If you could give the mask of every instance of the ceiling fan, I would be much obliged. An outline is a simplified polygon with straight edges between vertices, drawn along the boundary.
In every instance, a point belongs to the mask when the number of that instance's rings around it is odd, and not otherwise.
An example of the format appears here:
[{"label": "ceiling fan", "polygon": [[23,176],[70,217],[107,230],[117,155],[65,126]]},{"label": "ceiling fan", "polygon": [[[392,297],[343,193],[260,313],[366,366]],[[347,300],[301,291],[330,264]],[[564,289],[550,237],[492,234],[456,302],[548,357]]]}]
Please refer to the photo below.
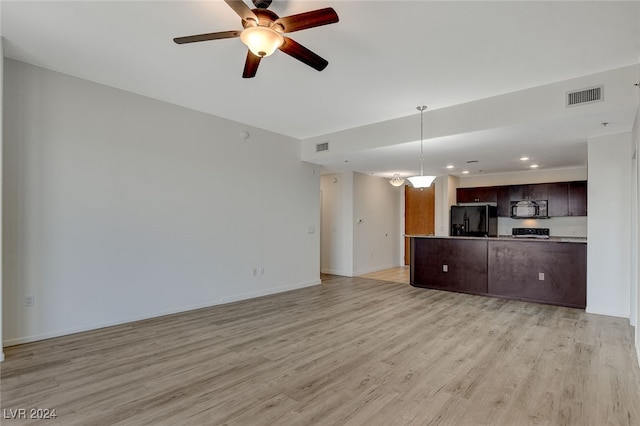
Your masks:
[{"label": "ceiling fan", "polygon": [[241,0],[224,0],[242,19],[243,30],[236,30],[210,33],[174,38],[174,43],[181,44],[220,39],[240,37],[241,41],[249,47],[242,77],[251,78],[255,76],[259,65],[262,58],[270,55],[277,49],[321,72],[328,65],[328,61],[283,34],[339,22],[339,18],[334,9],[329,7],[279,18],[277,14],[267,9],[273,0],[252,0],[256,9],[251,9]]}]

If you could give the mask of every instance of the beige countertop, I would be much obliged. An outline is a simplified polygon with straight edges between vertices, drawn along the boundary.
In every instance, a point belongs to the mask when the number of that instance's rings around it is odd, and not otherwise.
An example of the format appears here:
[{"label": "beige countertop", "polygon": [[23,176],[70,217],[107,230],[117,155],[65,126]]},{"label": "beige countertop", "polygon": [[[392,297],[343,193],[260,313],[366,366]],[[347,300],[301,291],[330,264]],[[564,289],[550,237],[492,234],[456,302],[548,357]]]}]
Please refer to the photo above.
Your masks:
[{"label": "beige countertop", "polygon": [[491,240],[514,241],[522,241],[545,242],[558,242],[581,243],[587,243],[587,238],[581,237],[550,237],[549,239],[537,238],[515,238],[509,235],[501,235],[497,237],[484,237],[462,236],[440,236],[424,234],[405,234],[404,237],[417,238],[449,239],[459,239],[482,240]]}]

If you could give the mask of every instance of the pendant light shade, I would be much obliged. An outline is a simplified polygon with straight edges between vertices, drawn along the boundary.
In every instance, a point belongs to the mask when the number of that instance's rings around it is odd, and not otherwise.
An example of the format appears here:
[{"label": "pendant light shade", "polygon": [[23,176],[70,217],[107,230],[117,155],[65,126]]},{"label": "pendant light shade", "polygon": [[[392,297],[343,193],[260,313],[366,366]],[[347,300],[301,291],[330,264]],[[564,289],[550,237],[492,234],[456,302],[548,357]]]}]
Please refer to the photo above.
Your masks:
[{"label": "pendant light shade", "polygon": [[404,183],[405,179],[403,178],[398,174],[394,174],[391,180],[389,181],[391,185],[395,186],[396,187],[402,186]]},{"label": "pendant light shade", "polygon": [[423,105],[416,108],[420,111],[421,119],[420,148],[421,171],[419,176],[413,176],[408,178],[409,182],[411,183],[414,188],[425,188],[430,187],[432,183],[436,178],[436,176],[424,176],[424,167],[423,144],[423,132],[424,128],[423,121],[423,112],[428,107]]},{"label": "pendant light shade", "polygon": [[435,180],[436,176],[426,176],[420,175],[422,176],[417,176],[409,177],[408,179],[411,184],[414,188],[425,188],[430,187],[433,181]]}]

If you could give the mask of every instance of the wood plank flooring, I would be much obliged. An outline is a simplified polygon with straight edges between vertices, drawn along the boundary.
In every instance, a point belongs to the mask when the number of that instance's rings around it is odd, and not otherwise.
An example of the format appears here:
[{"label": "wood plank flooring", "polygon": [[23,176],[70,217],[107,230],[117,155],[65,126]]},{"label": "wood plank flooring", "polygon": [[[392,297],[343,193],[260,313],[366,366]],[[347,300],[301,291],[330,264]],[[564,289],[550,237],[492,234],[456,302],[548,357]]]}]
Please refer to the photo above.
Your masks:
[{"label": "wood plank flooring", "polygon": [[322,285],[240,302],[22,345],[5,348],[6,360],[0,366],[1,405],[4,417],[18,408],[56,409],[56,420],[1,420],[2,425],[25,424],[70,425],[415,425],[640,425],[640,373],[633,347],[632,330],[627,320],[587,314],[581,310],[423,289],[371,279],[324,276]]},{"label": "wood plank flooring", "polygon": [[368,278],[376,280],[392,282],[410,284],[410,270],[409,266],[401,266],[371,273],[360,276],[362,278]]}]

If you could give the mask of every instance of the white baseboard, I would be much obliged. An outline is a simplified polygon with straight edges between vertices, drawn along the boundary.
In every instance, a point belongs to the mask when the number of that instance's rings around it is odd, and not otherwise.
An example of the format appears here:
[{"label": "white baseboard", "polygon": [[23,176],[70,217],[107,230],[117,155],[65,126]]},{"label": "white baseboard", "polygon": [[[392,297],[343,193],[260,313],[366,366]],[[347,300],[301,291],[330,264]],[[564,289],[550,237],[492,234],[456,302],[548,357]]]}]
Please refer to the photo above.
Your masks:
[{"label": "white baseboard", "polygon": [[364,269],[356,271],[345,271],[322,268],[320,273],[349,277],[353,277],[366,274],[380,271],[393,268],[406,266],[402,263],[396,263]]},{"label": "white baseboard", "polygon": [[394,264],[379,266],[374,267],[360,270],[354,272],[354,276],[356,276],[363,275],[380,271],[397,267],[404,266],[403,264],[394,263]]},{"label": "white baseboard", "polygon": [[353,275],[351,271],[345,271],[329,269],[323,268],[322,270],[321,268],[321,273],[333,275],[343,276],[348,277],[352,277]]},{"label": "white baseboard", "polygon": [[585,310],[587,313],[601,315],[616,317],[625,318],[629,320],[630,316],[629,312],[622,312],[607,310],[602,310],[594,309],[588,305],[587,306]]},{"label": "white baseboard", "polygon": [[222,297],[221,299],[221,303],[228,303],[264,296],[293,290],[312,286],[321,284],[321,279],[316,279],[302,283],[272,288],[263,290],[240,294]]},{"label": "white baseboard", "polygon": [[[321,279],[316,279],[310,281],[253,292],[235,295],[225,296],[217,300],[213,300],[205,303],[161,311],[155,313],[131,317],[124,319],[91,324],[84,326],[52,331],[44,333],[5,340],[2,344],[6,347],[48,339],[72,334],[104,328],[163,316],[205,308],[227,303],[254,298],[271,294],[279,293],[320,284],[321,284]],[[0,362],[5,358],[3,353]]]}]

